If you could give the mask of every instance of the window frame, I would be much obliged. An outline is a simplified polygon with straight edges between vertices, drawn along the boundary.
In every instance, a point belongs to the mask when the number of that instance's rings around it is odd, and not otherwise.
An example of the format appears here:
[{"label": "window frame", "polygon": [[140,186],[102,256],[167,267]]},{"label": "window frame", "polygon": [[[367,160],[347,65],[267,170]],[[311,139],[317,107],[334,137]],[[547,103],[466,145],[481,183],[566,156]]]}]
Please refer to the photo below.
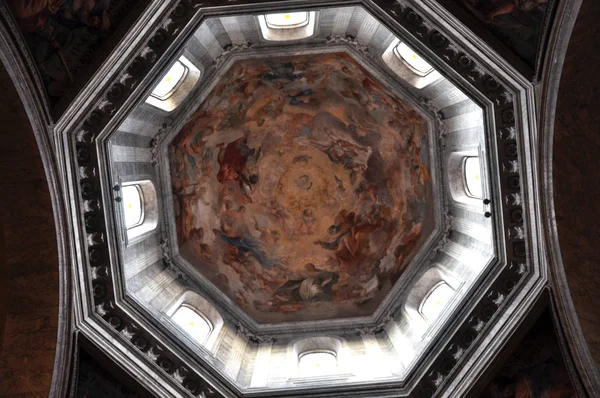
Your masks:
[{"label": "window frame", "polygon": [[[119,176],[118,180],[118,184],[121,190],[128,186],[137,185],[141,191],[143,200],[142,205],[143,218],[142,222],[134,226],[127,227],[126,224],[123,204],[121,203],[116,208],[115,220],[122,235],[122,242],[126,248],[136,243],[145,239],[151,235],[157,233],[160,216],[159,206],[158,202],[159,200],[156,186],[151,176],[144,175],[142,176]],[[121,201],[123,194],[120,192]]]},{"label": "window frame", "polygon": [[[476,146],[472,146],[464,148],[449,149],[444,161],[447,165],[444,178],[448,181],[447,187],[453,204],[457,206],[472,211],[484,213],[485,207],[483,201],[489,193],[489,183],[487,180],[488,176],[486,152],[481,149],[481,143]],[[482,198],[477,198],[470,195],[467,189],[464,166],[465,157],[478,157],[480,164],[480,179],[482,187]]]},{"label": "window frame", "polygon": [[407,84],[417,89],[423,89],[444,77],[437,71],[435,67],[425,60],[432,68],[429,72],[423,75],[409,64],[400,54],[396,49],[403,43],[417,55],[422,58],[418,51],[416,51],[404,41],[397,37],[394,37],[381,56],[383,62],[396,76]]},{"label": "window frame", "polygon": [[394,55],[404,63],[406,67],[407,67],[414,73],[422,77],[425,77],[432,73],[435,69],[427,61],[423,59],[424,62],[430,67],[428,71],[424,72],[421,71],[412,66],[408,60],[402,55],[398,49],[403,44],[408,50],[412,51],[416,54],[421,58],[416,52],[403,41],[399,41],[399,43],[394,47],[393,51]]},{"label": "window frame", "polygon": [[[182,303],[170,316],[171,320],[185,333],[191,338],[195,341],[202,345],[203,345],[208,341],[214,330],[214,326],[212,322],[208,318],[206,315],[196,308],[186,303]],[[202,319],[208,326],[209,330],[202,341],[198,339],[194,338],[194,336],[186,331],[183,326],[182,326],[174,320],[175,315],[179,312],[182,308],[189,309]]]},{"label": "window frame", "polygon": [[184,340],[190,342],[190,346],[199,348],[214,355],[216,347],[218,347],[218,343],[222,338],[222,330],[224,326],[224,319],[216,308],[207,299],[196,292],[189,290],[183,292],[175,302],[169,304],[165,309],[164,314],[166,324],[172,324],[178,331],[182,328],[174,322],[172,318],[173,314],[182,306],[190,307],[206,319],[212,327],[211,332],[203,343],[199,343],[187,334],[184,334]]},{"label": "window frame", "polygon": [[[125,188],[134,187],[138,194],[140,201],[140,208],[141,206],[139,221],[134,224],[128,226],[125,221],[125,226],[127,230],[138,227],[144,223],[145,218],[146,214],[145,209],[145,203],[143,191],[138,183],[134,183],[132,184],[124,184],[121,186],[121,190],[124,190]],[[124,215],[124,219],[126,220],[125,214],[126,210],[123,208]],[[123,201],[123,207],[125,206],[125,201]]]},{"label": "window frame", "polygon": [[317,22],[318,12],[316,11],[306,10],[308,11],[291,11],[286,13],[290,14],[298,12],[306,12],[308,15],[308,22],[300,26],[278,27],[270,27],[267,18],[268,15],[281,14],[287,14],[284,12],[279,12],[268,14],[258,15],[256,16],[261,34],[262,39],[267,42],[296,41],[307,39],[313,37],[317,34]]},{"label": "window frame", "polygon": [[[478,200],[482,200],[484,195],[483,194],[483,184],[481,176],[482,172],[481,171],[481,164],[479,155],[465,156],[462,160],[462,174],[465,193],[467,197]],[[481,186],[481,196],[477,196],[473,194],[471,189],[470,189],[466,167],[467,167],[467,161],[470,159],[475,159],[479,167],[479,183]]]},{"label": "window frame", "polygon": [[[313,349],[304,351],[298,354],[298,372],[301,377],[312,377],[325,376],[332,375],[338,372],[339,367],[338,360],[338,356],[336,351],[329,349]],[[302,358],[312,354],[326,354],[330,355],[334,357],[336,366],[334,371],[322,374],[307,374],[307,372],[301,370],[301,364]]]},{"label": "window frame", "polygon": [[[297,12],[281,13],[273,13],[264,15],[266,26],[271,29],[298,29],[307,26],[310,22],[310,11],[295,11]],[[276,25],[269,21],[269,16],[279,15],[292,14],[296,14],[298,13],[303,13],[306,15],[306,19],[302,22],[290,25]]]},{"label": "window frame", "polygon": [[[436,319],[440,315],[451,300],[452,296],[457,292],[444,280],[441,280],[431,288],[427,294],[423,299],[419,305],[418,312],[423,317],[426,322],[431,322]],[[444,285],[453,292],[448,301],[443,307],[436,315],[435,317],[430,318],[423,312],[423,308],[425,304],[431,297],[435,291]]]},{"label": "window frame", "polygon": [[[189,96],[201,78],[203,73],[201,65],[197,65],[188,59],[185,55],[180,55],[176,61],[186,68],[184,73],[177,83],[164,97],[160,97],[152,93],[156,87],[160,84],[160,80],[154,84],[144,103],[149,106],[154,110],[159,110],[168,114],[177,109]],[[175,63],[172,63],[166,72],[156,76],[162,80],[169,72]]]},{"label": "window frame", "polygon": [[[183,73],[174,86],[163,96],[154,95],[154,91],[159,84],[155,85],[153,91],[150,93],[151,97],[158,99],[156,100],[164,101],[168,99],[177,91],[184,81],[190,71],[189,67],[182,62],[181,59],[177,59],[175,63],[171,67],[162,77],[161,80],[165,78],[168,73],[170,73],[175,64],[180,64],[184,69]],[[180,57],[181,58],[184,56]]]}]

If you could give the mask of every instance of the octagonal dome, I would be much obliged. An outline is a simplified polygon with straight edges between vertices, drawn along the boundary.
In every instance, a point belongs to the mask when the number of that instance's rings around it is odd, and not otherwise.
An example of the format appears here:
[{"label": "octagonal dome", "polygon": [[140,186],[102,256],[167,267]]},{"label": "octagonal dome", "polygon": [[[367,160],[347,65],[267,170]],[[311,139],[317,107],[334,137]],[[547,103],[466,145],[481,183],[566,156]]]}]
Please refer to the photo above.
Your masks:
[{"label": "octagonal dome", "polygon": [[427,136],[427,122],[413,107],[383,86],[345,52],[238,61],[227,71],[169,145],[170,170],[179,254],[259,323],[294,322],[370,315],[397,281],[433,229],[432,185]]},{"label": "octagonal dome", "polygon": [[[492,338],[526,296],[519,296],[529,275],[527,251],[535,242],[526,239],[525,174],[520,174],[523,119],[517,123],[518,82],[489,71],[487,60],[479,58],[401,1],[385,12],[371,4],[300,9],[309,22],[293,31],[264,33],[268,13],[286,10],[283,4],[243,11],[227,7],[205,15],[203,7],[179,35],[168,18],[136,58],[126,65],[105,98],[126,87],[126,100],[117,112],[100,102],[79,130],[66,132],[77,153],[71,155],[80,183],[90,274],[79,283],[89,293],[101,326],[117,330],[144,358],[171,375],[177,389],[213,397],[215,389],[225,396],[328,396],[333,389],[341,396],[430,395],[444,383],[460,381],[452,369],[468,372],[463,360],[475,338]],[[300,358],[315,351],[336,355],[338,367],[314,383],[301,371]],[[195,316],[190,322],[205,325],[200,335],[181,323],[181,309]],[[181,6],[172,16],[181,18]],[[99,202],[94,189],[103,191]]]}]

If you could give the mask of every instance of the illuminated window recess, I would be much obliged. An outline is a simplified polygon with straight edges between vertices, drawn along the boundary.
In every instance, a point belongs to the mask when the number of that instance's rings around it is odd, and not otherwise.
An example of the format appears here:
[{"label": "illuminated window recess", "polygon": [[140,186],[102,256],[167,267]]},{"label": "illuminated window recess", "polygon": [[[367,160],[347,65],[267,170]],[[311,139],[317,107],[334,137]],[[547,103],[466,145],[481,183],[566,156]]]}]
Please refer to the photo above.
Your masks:
[{"label": "illuminated window recess", "polygon": [[334,352],[328,351],[311,351],[300,354],[298,364],[299,374],[305,377],[326,375],[334,373],[337,369],[337,358]]},{"label": "illuminated window recess", "polygon": [[187,333],[192,338],[199,343],[203,344],[211,333],[212,329],[211,323],[191,308],[182,305],[172,316],[173,321]]},{"label": "illuminated window recess", "polygon": [[264,39],[270,41],[288,41],[305,39],[312,36],[315,32],[316,12],[311,11],[307,12],[293,12],[258,15],[258,19],[262,34]]},{"label": "illuminated window recess", "polygon": [[122,184],[120,193],[122,201],[123,216],[122,221],[126,234],[126,239],[127,245],[133,244],[141,239],[147,234],[155,230],[158,224],[158,215],[156,191],[152,182],[148,180],[140,181],[129,181]]},{"label": "illuminated window recess", "polygon": [[473,198],[481,199],[483,195],[482,190],[481,171],[480,168],[479,157],[466,157],[464,161],[464,178],[466,190],[467,195]]},{"label": "illuminated window recess", "polygon": [[420,311],[424,318],[429,321],[434,320],[440,313],[447,304],[455,292],[449,285],[444,282],[442,282],[434,288],[423,302],[421,306]]},{"label": "illuminated window recess", "polygon": [[437,71],[417,53],[407,45],[396,37],[388,46],[386,50],[382,55],[382,59],[387,66],[399,77],[407,83],[418,89],[421,89],[442,78],[442,75]]},{"label": "illuminated window recess", "polygon": [[155,107],[168,112],[172,111],[183,102],[199,80],[201,73],[197,67],[185,57],[181,56],[160,79],[146,100],[147,103]]},{"label": "illuminated window recess", "polygon": [[144,220],[143,197],[142,191],[138,185],[130,185],[122,187],[122,199],[125,221],[125,225],[127,229],[133,228],[142,224]]},{"label": "illuminated window recess", "polygon": [[404,43],[400,42],[394,49],[395,54],[406,63],[409,68],[410,68],[416,73],[421,76],[425,76],[433,71],[433,67],[417,54],[409,47]]},{"label": "illuminated window recess", "polygon": [[164,100],[170,97],[178,86],[184,79],[189,69],[183,65],[180,61],[176,61],[169,71],[164,75],[158,84],[154,89],[151,94],[151,96],[160,100]]},{"label": "illuminated window recess", "polygon": [[266,24],[268,28],[275,29],[291,29],[300,28],[305,26],[309,24],[309,12],[294,12],[290,13],[281,13],[271,14],[265,15]]}]

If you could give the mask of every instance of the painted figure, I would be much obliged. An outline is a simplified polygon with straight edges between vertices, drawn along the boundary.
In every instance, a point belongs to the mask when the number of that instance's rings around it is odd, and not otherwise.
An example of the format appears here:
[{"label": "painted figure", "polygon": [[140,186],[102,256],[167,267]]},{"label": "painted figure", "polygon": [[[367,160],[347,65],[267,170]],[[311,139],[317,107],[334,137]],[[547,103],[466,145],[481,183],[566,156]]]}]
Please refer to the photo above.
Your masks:
[{"label": "painted figure", "polygon": [[328,300],[334,295],[333,288],[335,284],[339,282],[339,274],[320,270],[316,268],[314,264],[309,263],[305,265],[305,269],[301,276],[293,276],[275,292],[274,297],[280,303],[286,303],[296,301]]}]

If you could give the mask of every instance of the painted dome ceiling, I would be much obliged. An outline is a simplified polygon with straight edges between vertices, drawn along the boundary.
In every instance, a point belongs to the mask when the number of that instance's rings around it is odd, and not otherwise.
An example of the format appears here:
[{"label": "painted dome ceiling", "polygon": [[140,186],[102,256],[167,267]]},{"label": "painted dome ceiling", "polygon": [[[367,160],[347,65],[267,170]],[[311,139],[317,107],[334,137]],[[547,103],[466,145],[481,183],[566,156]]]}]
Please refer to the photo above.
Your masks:
[{"label": "painted dome ceiling", "polygon": [[346,53],[334,53],[237,61],[224,75],[170,144],[171,178],[179,254],[259,323],[290,322],[370,315],[375,310],[406,268],[434,227],[431,171],[429,164],[426,120],[408,104],[387,90]]}]

